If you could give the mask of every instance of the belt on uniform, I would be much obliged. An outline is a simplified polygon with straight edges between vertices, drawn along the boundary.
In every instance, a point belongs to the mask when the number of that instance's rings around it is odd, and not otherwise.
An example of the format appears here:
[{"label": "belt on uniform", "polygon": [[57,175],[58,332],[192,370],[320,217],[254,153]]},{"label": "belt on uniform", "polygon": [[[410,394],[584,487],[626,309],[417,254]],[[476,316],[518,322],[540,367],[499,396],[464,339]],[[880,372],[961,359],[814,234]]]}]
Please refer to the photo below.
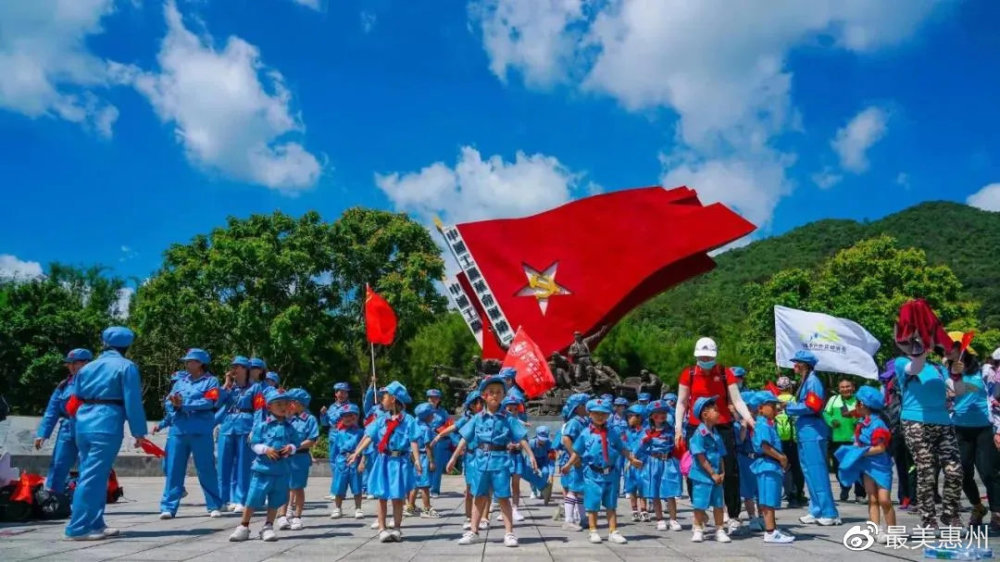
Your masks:
[{"label": "belt on uniform", "polygon": [[293,454],[298,455],[309,454],[310,452],[307,448],[306,450],[294,452],[296,453]]},{"label": "belt on uniform", "polygon": [[596,465],[589,465],[589,468],[593,471],[599,474],[606,475],[611,473],[616,467],[603,467]]},{"label": "belt on uniform", "polygon": [[87,404],[104,404],[111,405],[124,406],[124,401],[120,399],[81,399],[82,403]]},{"label": "belt on uniform", "polygon": [[505,452],[508,450],[506,445],[481,444],[477,448],[484,451]]},{"label": "belt on uniform", "polygon": [[667,453],[652,453],[651,452],[650,457],[655,458],[661,460],[668,460],[671,458],[671,454]]},{"label": "belt on uniform", "polygon": [[234,408],[229,412],[234,413],[238,412],[241,413],[253,413],[256,411],[252,408],[247,409],[245,408]]},{"label": "belt on uniform", "polygon": [[393,451],[380,452],[380,454],[391,457],[403,457],[407,455],[410,451],[401,450],[397,451],[393,450]]}]

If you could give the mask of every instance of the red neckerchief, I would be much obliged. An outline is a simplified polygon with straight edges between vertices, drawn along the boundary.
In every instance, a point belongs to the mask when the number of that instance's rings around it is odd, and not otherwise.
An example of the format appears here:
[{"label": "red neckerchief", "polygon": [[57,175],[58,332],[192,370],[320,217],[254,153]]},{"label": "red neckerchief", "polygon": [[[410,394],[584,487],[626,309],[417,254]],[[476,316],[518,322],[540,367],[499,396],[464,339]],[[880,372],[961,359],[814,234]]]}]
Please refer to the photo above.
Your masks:
[{"label": "red neckerchief", "polygon": [[866,417],[862,419],[856,424],[854,433],[855,443],[856,445],[860,445],[860,435],[862,430],[870,424],[870,416],[866,416]]},{"label": "red neckerchief", "polygon": [[378,451],[384,454],[388,446],[388,443],[393,434],[402,421],[402,415],[398,414],[386,420],[386,430],[378,445]]},{"label": "red neckerchief", "polygon": [[600,435],[601,439],[602,452],[605,463],[609,463],[608,442],[608,437],[607,435],[608,431],[607,426],[598,426],[594,424],[591,424],[590,429],[592,434]]},{"label": "red neckerchief", "polygon": [[662,434],[663,428],[654,428],[652,425],[647,431],[646,429],[645,435],[642,440],[642,443],[645,444],[652,440],[652,439],[660,437]]}]

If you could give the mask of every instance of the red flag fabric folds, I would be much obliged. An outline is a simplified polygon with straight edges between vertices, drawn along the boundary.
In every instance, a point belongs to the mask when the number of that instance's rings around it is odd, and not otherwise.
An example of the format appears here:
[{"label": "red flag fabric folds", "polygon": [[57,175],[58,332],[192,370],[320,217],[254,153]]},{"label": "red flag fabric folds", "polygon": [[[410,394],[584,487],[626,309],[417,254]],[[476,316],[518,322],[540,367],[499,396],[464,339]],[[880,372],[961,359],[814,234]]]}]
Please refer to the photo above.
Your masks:
[{"label": "red flag fabric folds", "polygon": [[139,440],[139,444],[141,449],[146,453],[151,455],[157,458],[165,458],[166,452],[161,448],[151,441],[144,438]]},{"label": "red flag fabric folds", "polygon": [[513,367],[516,371],[515,382],[524,392],[527,398],[531,399],[541,396],[556,386],[556,382],[544,355],[540,349],[522,329],[518,329],[513,341],[510,346],[503,363],[503,367]]},{"label": "red flag fabric folds", "polygon": [[365,320],[368,341],[375,344],[389,345],[393,342],[397,326],[397,318],[392,308],[386,300],[366,285]]}]

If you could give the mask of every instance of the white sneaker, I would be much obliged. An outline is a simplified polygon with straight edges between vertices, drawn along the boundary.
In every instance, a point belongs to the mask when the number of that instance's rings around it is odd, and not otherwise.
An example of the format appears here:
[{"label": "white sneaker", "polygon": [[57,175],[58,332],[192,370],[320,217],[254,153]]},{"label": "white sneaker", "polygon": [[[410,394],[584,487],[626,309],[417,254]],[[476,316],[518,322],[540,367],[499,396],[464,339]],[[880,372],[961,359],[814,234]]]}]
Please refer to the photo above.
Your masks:
[{"label": "white sneaker", "polygon": [[887,545],[888,541],[888,535],[885,529],[880,528],[876,536],[876,540],[878,544],[883,545]]},{"label": "white sneaker", "polygon": [[631,521],[634,522],[639,522],[640,520],[640,516],[638,511],[632,511],[631,514]]},{"label": "white sneaker", "polygon": [[504,519],[503,513],[501,512],[502,513],[498,513],[496,519],[498,522],[502,522]]},{"label": "white sneaker", "polygon": [[757,517],[750,520],[748,527],[751,532],[762,532],[765,530],[763,520],[761,517]]},{"label": "white sneaker", "polygon": [[386,528],[389,529],[394,529],[395,527],[395,523],[394,519],[388,516],[387,515]]},{"label": "white sneaker", "polygon": [[385,529],[380,531],[378,536],[379,542],[384,543],[393,542],[394,538],[392,534],[389,530]]},{"label": "white sneaker", "polygon": [[303,529],[303,524],[301,518],[297,517],[293,517],[290,522],[290,530],[299,530]]},{"label": "white sneaker", "polygon": [[663,520],[658,520],[656,524],[656,527],[657,531],[666,531],[667,529],[667,521]]},{"label": "white sneaker", "polygon": [[799,518],[800,523],[807,524],[814,524],[817,522],[817,518],[816,518],[810,514],[807,514]]},{"label": "white sneaker", "polygon": [[432,499],[438,499],[440,496],[440,494],[438,493],[432,493],[431,496]]},{"label": "white sneaker", "polygon": [[589,536],[589,542],[594,544],[598,544],[602,542],[602,540],[599,534],[595,531],[590,531]]},{"label": "white sneaker", "polygon": [[106,539],[105,535],[101,532],[95,532],[85,535],[76,536],[70,537],[66,537],[67,540],[78,541],[97,541]]},{"label": "white sneaker", "polygon": [[371,500],[375,499],[374,498],[374,495],[369,493],[369,494],[366,495],[366,499]]},{"label": "white sneaker", "polygon": [[537,494],[534,492],[536,491],[532,491],[529,496],[530,499],[537,499]]},{"label": "white sneaker", "polygon": [[716,531],[715,536],[716,542],[723,543],[729,543],[732,541],[728,535],[725,530],[720,528]]},{"label": "white sneaker", "polygon": [[691,542],[699,543],[704,541],[704,531],[699,528],[694,528],[692,535]]},{"label": "white sneaker", "polygon": [[480,520],[479,525],[479,530],[487,530],[489,527],[489,522],[488,518],[485,518],[485,517]]},{"label": "white sneaker", "polygon": [[640,514],[640,518],[642,522],[650,522],[651,520],[651,516],[649,512],[641,512]]},{"label": "white sneaker", "polygon": [[525,518],[520,512],[517,507],[514,507],[512,511],[512,516],[515,522],[521,522],[525,520]]},{"label": "white sneaker", "polygon": [[207,515],[211,518],[217,518],[221,517],[222,513],[218,510],[213,510]]},{"label": "white sneaker", "polygon": [[614,544],[627,544],[627,539],[617,530],[609,534],[608,541]]},{"label": "white sneaker", "polygon": [[337,508],[335,507],[331,510],[330,517],[332,519],[338,519],[342,517],[342,512],[341,508]]},{"label": "white sneaker", "polygon": [[370,527],[371,529],[375,530],[379,529],[379,524],[377,518],[372,524]]},{"label": "white sneaker", "polygon": [[668,524],[671,531],[682,531],[682,527],[680,523],[676,520],[675,519],[671,519]]},{"label": "white sneaker", "polygon": [[578,524],[571,522],[565,522],[562,526],[562,530],[577,531],[581,531],[582,527]]},{"label": "white sneaker", "polygon": [[519,543],[517,537],[512,533],[507,533],[504,538],[504,547],[517,547]]},{"label": "white sneaker", "polygon": [[816,518],[816,523],[821,526],[829,526],[840,525],[842,522],[840,518]]},{"label": "white sneaker", "polygon": [[241,504],[234,504],[232,507],[232,512],[235,513],[242,513],[244,510],[244,506]]},{"label": "white sneaker", "polygon": [[780,530],[776,529],[775,531],[769,533],[765,532],[764,541],[767,544],[788,544],[794,542],[795,538],[792,536],[783,534]]},{"label": "white sneaker", "polygon": [[471,519],[467,518],[466,519],[463,525],[463,530],[467,531],[471,529]]},{"label": "white sneaker", "polygon": [[359,508],[355,510],[354,518],[357,519],[363,519],[365,516],[364,511]]},{"label": "white sneaker", "polygon": [[469,532],[464,533],[462,537],[458,542],[459,545],[470,545],[479,543],[481,540],[479,534],[471,531],[467,531]]},{"label": "white sneaker", "polygon": [[329,494],[325,496],[324,497],[323,499],[327,501],[334,501],[335,499],[336,498],[332,495]]},{"label": "white sneaker", "polygon": [[104,537],[116,537],[121,534],[120,529],[107,527],[101,531]]},{"label": "white sneaker", "polygon": [[248,540],[250,536],[250,530],[248,526],[238,525],[236,529],[229,537],[229,542],[242,542]]},{"label": "white sneaker", "polygon": [[282,516],[276,519],[274,526],[279,530],[286,530],[290,528],[290,524],[288,519],[286,516]]},{"label": "white sneaker", "polygon": [[279,540],[272,526],[265,525],[260,533],[260,537],[262,541],[269,542],[273,542]]},{"label": "white sneaker", "polygon": [[225,503],[220,506],[219,510],[223,512],[231,512],[232,510],[233,504],[229,503]]},{"label": "white sneaker", "polygon": [[730,519],[727,523],[725,527],[727,534],[738,534],[741,528],[741,523],[739,519]]},{"label": "white sneaker", "polygon": [[168,520],[173,519],[174,516],[171,513],[167,512],[161,512],[159,516],[160,521],[161,520]]},{"label": "white sneaker", "polygon": [[401,542],[402,540],[402,534],[400,530],[397,530],[393,529],[395,530],[390,530],[389,532],[391,536],[391,540],[394,542]]}]

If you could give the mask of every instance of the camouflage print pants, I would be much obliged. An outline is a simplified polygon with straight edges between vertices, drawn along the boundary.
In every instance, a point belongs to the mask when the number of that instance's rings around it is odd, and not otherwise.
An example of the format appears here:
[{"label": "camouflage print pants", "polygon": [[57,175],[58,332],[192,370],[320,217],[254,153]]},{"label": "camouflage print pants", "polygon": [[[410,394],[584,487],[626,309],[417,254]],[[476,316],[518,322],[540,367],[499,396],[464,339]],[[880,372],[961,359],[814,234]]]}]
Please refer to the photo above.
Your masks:
[{"label": "camouflage print pants", "polygon": [[963,473],[958,445],[954,427],[949,425],[929,424],[903,420],[902,425],[906,443],[911,453],[917,471],[916,503],[921,513],[922,526],[933,525],[936,521],[936,516],[934,499],[935,491],[935,477],[939,469],[943,470],[944,475],[941,522],[945,525],[959,524],[958,510],[961,493]]}]

